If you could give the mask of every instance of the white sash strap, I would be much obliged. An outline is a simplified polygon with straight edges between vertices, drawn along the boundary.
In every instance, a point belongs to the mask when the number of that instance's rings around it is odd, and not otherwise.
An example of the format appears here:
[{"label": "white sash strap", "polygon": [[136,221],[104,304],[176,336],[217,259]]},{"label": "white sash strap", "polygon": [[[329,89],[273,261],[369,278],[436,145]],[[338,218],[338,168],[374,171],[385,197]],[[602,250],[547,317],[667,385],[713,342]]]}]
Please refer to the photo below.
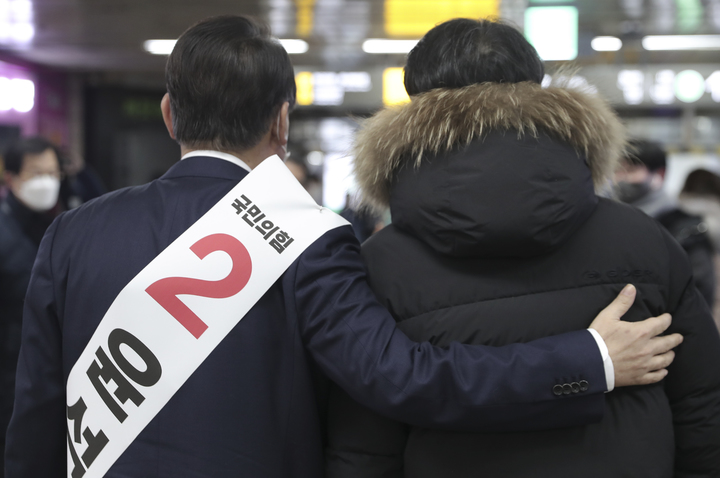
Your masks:
[{"label": "white sash strap", "polygon": [[343,218],[317,205],[276,156],[266,159],[209,211],[143,269],[117,296],[70,373],[67,386],[68,478],[101,478],[123,452],[213,350],[308,246],[329,230],[347,224]]}]

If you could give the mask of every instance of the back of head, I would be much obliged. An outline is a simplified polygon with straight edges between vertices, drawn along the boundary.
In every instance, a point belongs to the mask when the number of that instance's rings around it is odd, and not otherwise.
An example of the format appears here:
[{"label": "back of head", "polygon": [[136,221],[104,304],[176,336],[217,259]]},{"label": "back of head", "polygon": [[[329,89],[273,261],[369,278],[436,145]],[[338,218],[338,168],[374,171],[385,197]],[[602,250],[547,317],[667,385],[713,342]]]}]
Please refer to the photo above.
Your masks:
[{"label": "back of head", "polygon": [[666,168],[667,158],[666,152],[659,144],[647,140],[633,139],[628,142],[628,148],[625,160],[631,164],[638,165],[644,165],[651,172],[661,170]]},{"label": "back of head", "polygon": [[284,102],[295,103],[295,85],[293,69],[288,54],[278,41],[272,38],[268,27],[253,19],[242,16],[220,16],[203,20],[186,31],[178,40],[166,66],[166,85],[170,100],[175,137],[181,144],[197,149],[211,149],[227,151],[238,151],[250,148],[260,141]]},{"label": "back of head", "polygon": [[3,155],[4,169],[8,172],[17,174],[22,170],[24,155],[37,155],[49,149],[53,150],[58,158],[60,157],[57,149],[53,143],[40,136],[35,136],[24,138],[13,141],[7,148]]},{"label": "back of head", "polygon": [[514,27],[497,21],[464,19],[454,19],[441,24],[430,30],[409,54],[405,70],[405,88],[410,96],[438,88],[458,88],[484,82],[515,83],[527,81],[541,83],[544,76],[544,66],[534,47]]},{"label": "back of head", "polygon": [[681,193],[688,193],[702,195],[710,195],[720,199],[720,176],[704,169],[693,170],[687,177]]}]

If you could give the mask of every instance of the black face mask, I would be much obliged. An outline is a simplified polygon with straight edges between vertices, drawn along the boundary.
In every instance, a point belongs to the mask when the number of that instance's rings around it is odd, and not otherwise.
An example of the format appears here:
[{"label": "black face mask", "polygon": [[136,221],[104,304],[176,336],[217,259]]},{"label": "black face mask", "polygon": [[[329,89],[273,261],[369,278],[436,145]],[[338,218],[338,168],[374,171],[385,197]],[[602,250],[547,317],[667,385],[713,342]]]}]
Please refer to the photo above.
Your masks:
[{"label": "black face mask", "polygon": [[651,192],[650,180],[639,183],[632,183],[621,181],[615,184],[614,189],[615,194],[618,200],[625,203],[633,203],[639,200]]}]

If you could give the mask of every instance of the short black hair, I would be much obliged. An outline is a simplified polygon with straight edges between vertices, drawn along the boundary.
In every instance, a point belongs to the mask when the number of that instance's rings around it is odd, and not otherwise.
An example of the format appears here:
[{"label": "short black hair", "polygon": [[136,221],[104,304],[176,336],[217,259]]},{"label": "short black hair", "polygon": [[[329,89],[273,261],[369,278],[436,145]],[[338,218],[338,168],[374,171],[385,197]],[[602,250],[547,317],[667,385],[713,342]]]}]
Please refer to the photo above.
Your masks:
[{"label": "short black hair", "polygon": [[543,63],[534,47],[514,27],[496,20],[476,20],[461,18],[445,22],[435,27],[428,32],[408,55],[404,80],[406,91],[411,96],[437,88],[458,88],[484,82],[513,83],[528,81],[541,84],[545,73]]},{"label": "short black hair", "polygon": [[269,28],[265,24],[246,16],[229,15],[209,18],[189,28],[178,40],[166,64],[166,87],[169,94],[174,132],[177,142],[192,147],[234,151],[247,149],[256,145],[268,130],[273,119],[284,102],[289,102],[291,107],[295,104],[296,91],[293,68],[287,52],[277,40],[271,37]]},{"label": "short black hair", "polygon": [[710,171],[703,169],[698,169],[691,172],[687,177],[681,193],[688,193],[713,196],[718,199],[720,199],[720,176]]},{"label": "short black hair", "polygon": [[19,174],[22,168],[25,155],[37,155],[51,148],[55,153],[60,166],[60,156],[58,148],[51,142],[43,137],[39,136],[35,136],[25,138],[17,139],[10,143],[3,154],[4,169],[8,172],[15,174]]},{"label": "short black hair", "polygon": [[628,143],[627,153],[625,158],[629,163],[637,165],[644,165],[648,170],[653,172],[662,169],[666,168],[667,160],[667,155],[664,149],[658,143],[641,139],[631,139]]}]

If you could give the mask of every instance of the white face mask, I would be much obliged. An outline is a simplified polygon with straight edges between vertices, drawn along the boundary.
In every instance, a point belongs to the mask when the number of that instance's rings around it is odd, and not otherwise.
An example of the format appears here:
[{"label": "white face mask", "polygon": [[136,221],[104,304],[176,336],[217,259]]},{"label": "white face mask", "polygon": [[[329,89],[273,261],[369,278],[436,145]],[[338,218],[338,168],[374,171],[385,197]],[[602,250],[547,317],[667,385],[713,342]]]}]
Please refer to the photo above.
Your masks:
[{"label": "white face mask", "polygon": [[27,207],[37,212],[49,211],[57,202],[60,188],[60,180],[50,175],[43,175],[37,176],[23,182],[19,188],[18,197]]}]

